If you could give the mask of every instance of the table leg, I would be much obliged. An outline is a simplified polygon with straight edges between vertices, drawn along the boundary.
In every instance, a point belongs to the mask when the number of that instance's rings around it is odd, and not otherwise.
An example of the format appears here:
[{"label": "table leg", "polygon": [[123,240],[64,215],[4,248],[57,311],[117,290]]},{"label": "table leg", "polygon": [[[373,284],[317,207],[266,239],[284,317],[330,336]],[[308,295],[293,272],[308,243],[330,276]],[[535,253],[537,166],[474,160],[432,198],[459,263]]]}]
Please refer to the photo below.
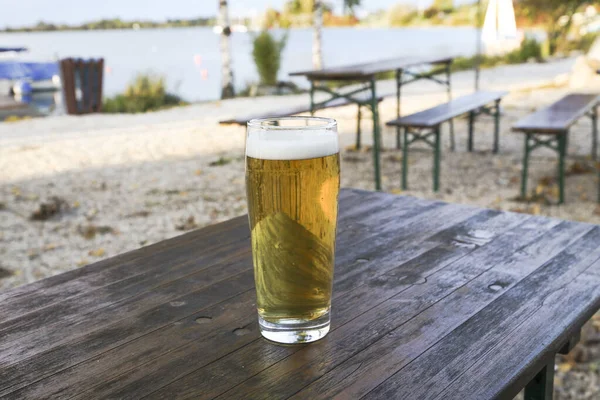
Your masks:
[{"label": "table leg", "polygon": [[376,82],[374,77],[373,77],[370,84],[371,92],[371,104],[373,119],[373,150],[374,164],[375,182],[375,186],[376,190],[380,191],[381,189],[380,156],[380,129],[379,124],[378,105],[378,101],[376,93]]},{"label": "table leg", "polygon": [[566,133],[558,136],[558,141],[559,163],[558,167],[559,181],[559,204],[563,204],[565,197],[565,161],[567,144],[568,130]]},{"label": "table leg", "polygon": [[361,112],[361,106],[362,105],[358,104],[357,119],[357,127],[356,144],[356,148],[357,150],[361,148],[361,121],[362,117]]},{"label": "table leg", "polygon": [[[396,70],[396,78],[397,112],[397,118],[400,118],[401,114],[401,97],[402,75],[402,70]],[[402,147],[401,138],[401,129],[398,125],[396,128],[396,144],[398,150]]]},{"label": "table leg", "polygon": [[433,191],[435,192],[439,191],[440,167],[440,157],[441,153],[440,148],[440,124],[435,129],[435,140],[434,159],[434,163],[433,186]]},{"label": "table leg", "polygon": [[598,128],[597,124],[598,120],[598,114],[597,107],[593,107],[591,114],[592,130],[592,159],[595,160],[597,159],[598,135]]},{"label": "table leg", "polygon": [[533,380],[526,385],[524,393],[524,400],[551,400],[553,396],[554,362],[554,357],[553,359],[545,366],[542,369],[533,379]]},{"label": "table leg", "polygon": [[497,154],[499,151],[499,144],[500,122],[500,100],[496,100],[495,104],[494,113],[494,138],[493,153]]},{"label": "table leg", "polygon": [[315,92],[314,81],[311,80],[310,83],[310,112],[311,116],[314,116],[314,94]]},{"label": "table leg", "polygon": [[[447,87],[448,101],[452,101],[451,79],[451,64],[449,61],[446,65],[447,83]],[[452,118],[450,121],[450,135],[451,147],[451,151],[455,151],[455,143],[454,126]]]},{"label": "table leg", "polygon": [[468,151],[471,152],[473,151],[473,134],[474,116],[474,112],[470,110],[468,118]]},{"label": "table leg", "polygon": [[528,170],[528,166],[530,149],[529,145],[531,134],[526,134],[525,139],[524,151],[522,171],[521,190],[521,199],[524,200],[527,198],[527,188]]},{"label": "table leg", "polygon": [[403,128],[404,138],[403,156],[402,161],[402,190],[407,190],[407,185],[408,163],[408,152],[409,144],[408,133],[408,129],[409,128],[405,127]]}]

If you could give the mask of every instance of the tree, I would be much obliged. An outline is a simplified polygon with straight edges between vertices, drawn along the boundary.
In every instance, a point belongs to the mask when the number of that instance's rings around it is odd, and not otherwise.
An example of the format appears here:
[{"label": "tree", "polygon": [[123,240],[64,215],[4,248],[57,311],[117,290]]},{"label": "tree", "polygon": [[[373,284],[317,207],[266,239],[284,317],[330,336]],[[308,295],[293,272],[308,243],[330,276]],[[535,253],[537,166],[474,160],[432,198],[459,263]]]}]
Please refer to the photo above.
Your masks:
[{"label": "tree", "polygon": [[231,28],[229,22],[228,7],[227,0],[219,0],[219,18],[218,23],[222,28],[220,43],[221,59],[221,69],[222,83],[221,98],[223,99],[235,97],[233,82],[233,73],[231,67],[231,57],[230,42]]},{"label": "tree", "polygon": [[434,0],[432,5],[431,8],[434,8],[440,11],[448,12],[453,10],[453,0]]},{"label": "tree", "polygon": [[345,12],[346,12],[353,16],[355,15],[355,7],[359,7],[361,3],[361,0],[344,0],[344,8]]},{"label": "tree", "polygon": [[578,9],[584,5],[594,3],[589,0],[517,0],[518,9],[522,15],[535,23],[540,22],[544,25],[548,37],[550,54],[555,53],[561,44],[560,41],[565,38],[572,25],[572,16]]},{"label": "tree", "polygon": [[[313,1],[312,7],[313,13],[313,66],[315,69],[319,69],[323,68],[322,45],[323,12],[325,8],[330,9],[330,7],[324,5],[321,0],[304,0],[303,4],[307,4],[306,1]],[[352,10],[353,13],[353,7],[360,5],[360,0],[344,0],[344,8]]]},{"label": "tree", "polygon": [[323,68],[322,51],[322,36],[323,14],[323,9],[321,0],[315,0],[313,4],[313,52],[312,56],[313,64],[314,69],[319,69]]}]

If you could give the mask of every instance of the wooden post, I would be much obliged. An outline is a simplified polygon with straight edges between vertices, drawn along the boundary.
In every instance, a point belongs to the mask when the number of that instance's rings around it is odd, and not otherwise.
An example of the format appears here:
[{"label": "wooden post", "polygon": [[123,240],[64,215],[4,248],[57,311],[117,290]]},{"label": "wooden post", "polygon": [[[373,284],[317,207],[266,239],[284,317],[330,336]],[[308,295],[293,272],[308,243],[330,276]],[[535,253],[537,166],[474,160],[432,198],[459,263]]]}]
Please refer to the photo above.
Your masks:
[{"label": "wooden post", "polygon": [[[67,113],[73,115],[77,115],[102,111],[102,95],[104,59],[86,61],[79,59],[68,58],[60,61],[61,78],[63,95]],[[78,88],[81,92],[81,99],[77,99],[77,92]]]}]

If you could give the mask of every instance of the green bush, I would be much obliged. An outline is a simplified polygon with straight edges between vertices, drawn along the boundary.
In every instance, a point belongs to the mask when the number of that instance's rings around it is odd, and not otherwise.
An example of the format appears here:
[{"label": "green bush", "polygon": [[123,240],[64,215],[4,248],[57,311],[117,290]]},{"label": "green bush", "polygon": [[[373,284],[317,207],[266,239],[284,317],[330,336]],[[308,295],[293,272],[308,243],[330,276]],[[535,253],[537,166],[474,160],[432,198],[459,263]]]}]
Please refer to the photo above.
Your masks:
[{"label": "green bush", "polygon": [[179,105],[187,104],[178,96],[167,92],[164,77],[153,74],[138,74],[133,81],[127,87],[124,93],[104,100],[103,107],[103,112],[108,113],[139,113],[161,109]]},{"label": "green bush", "polygon": [[[482,68],[489,68],[505,64],[517,64],[526,62],[532,59],[534,59],[539,62],[543,61],[542,52],[542,47],[534,38],[527,38],[523,40],[520,48],[508,53],[504,55],[493,56],[481,55],[480,66]],[[475,67],[476,56],[470,57],[459,57],[455,58],[452,64],[452,70],[455,71],[467,70]]]},{"label": "green bush", "polygon": [[576,39],[568,41],[565,46],[565,50],[568,51],[579,50],[586,54],[590,49],[594,42],[596,38],[600,36],[600,33],[596,32],[590,32]]},{"label": "green bush", "polygon": [[508,63],[520,63],[525,62],[531,59],[535,59],[537,61],[542,61],[542,46],[533,38],[525,38],[521,44],[520,48],[514,51],[507,54],[506,56]]},{"label": "green bush", "polygon": [[388,24],[391,26],[406,26],[411,24],[419,18],[419,14],[416,8],[410,5],[404,4],[398,4],[390,9],[387,14]]},{"label": "green bush", "polygon": [[272,86],[277,84],[277,77],[281,62],[281,55],[286,44],[288,35],[287,31],[280,40],[276,40],[268,31],[264,30],[258,35],[254,37],[253,44],[253,50],[252,54],[260,79],[260,84]]}]

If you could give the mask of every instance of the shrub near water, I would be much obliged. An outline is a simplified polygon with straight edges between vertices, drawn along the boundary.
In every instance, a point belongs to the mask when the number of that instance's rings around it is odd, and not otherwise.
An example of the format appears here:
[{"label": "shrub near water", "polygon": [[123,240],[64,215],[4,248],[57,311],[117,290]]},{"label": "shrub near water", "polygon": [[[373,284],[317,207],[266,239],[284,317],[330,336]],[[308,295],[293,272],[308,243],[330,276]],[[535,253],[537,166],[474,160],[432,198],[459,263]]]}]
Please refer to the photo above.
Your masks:
[{"label": "shrub near water", "polygon": [[167,92],[164,77],[151,74],[138,74],[132,83],[129,84],[124,93],[111,98],[105,99],[103,106],[103,112],[108,113],[138,113],[162,109],[174,106],[186,104],[179,96]]},{"label": "shrub near water", "polygon": [[265,30],[255,37],[253,41],[253,50],[252,54],[255,62],[260,79],[260,84],[273,86],[277,84],[277,77],[281,62],[281,55],[286,44],[287,40],[287,32],[280,40],[276,40],[269,32]]}]

